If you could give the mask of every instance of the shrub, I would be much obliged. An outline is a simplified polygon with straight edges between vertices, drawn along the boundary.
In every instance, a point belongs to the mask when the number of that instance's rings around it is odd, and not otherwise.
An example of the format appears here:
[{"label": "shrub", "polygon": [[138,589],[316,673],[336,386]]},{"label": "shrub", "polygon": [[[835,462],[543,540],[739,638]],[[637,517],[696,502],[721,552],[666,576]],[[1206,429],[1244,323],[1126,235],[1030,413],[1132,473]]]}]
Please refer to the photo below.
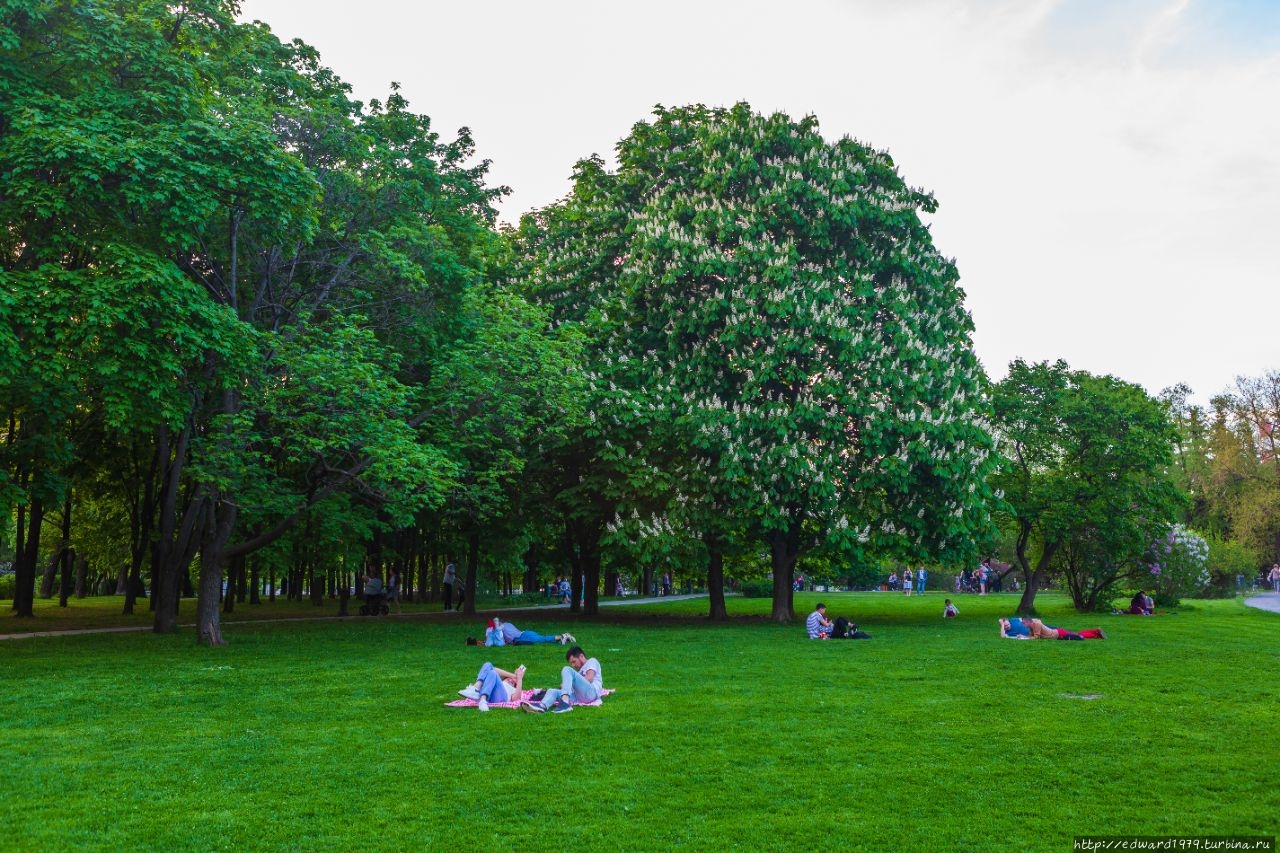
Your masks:
[{"label": "shrub", "polygon": [[739,588],[742,595],[748,598],[771,598],[773,593],[773,584],[771,580],[763,579],[751,580],[741,582]]},{"label": "shrub", "polygon": [[1154,590],[1155,603],[1169,606],[1178,604],[1182,596],[1192,595],[1209,586],[1211,578],[1207,566],[1209,555],[1209,545],[1200,535],[1180,525],[1173,525],[1148,548],[1147,567]]}]

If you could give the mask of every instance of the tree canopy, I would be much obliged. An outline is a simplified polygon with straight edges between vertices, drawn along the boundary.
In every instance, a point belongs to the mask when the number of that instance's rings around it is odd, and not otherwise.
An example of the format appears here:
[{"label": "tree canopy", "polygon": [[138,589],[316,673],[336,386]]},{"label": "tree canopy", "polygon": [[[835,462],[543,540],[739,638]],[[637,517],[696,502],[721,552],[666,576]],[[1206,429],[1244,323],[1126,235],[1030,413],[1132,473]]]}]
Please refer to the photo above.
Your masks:
[{"label": "tree canopy", "polygon": [[[937,253],[919,214],[935,209],[933,198],[904,184],[888,155],[849,139],[826,142],[812,117],[762,116],[743,103],[729,109],[662,108],[619,143],[616,172],[595,158],[579,163],[573,192],[564,202],[524,222],[530,293],[553,308],[557,320],[583,328],[591,355],[591,419],[599,425],[600,456],[666,499],[653,515],[678,515],[701,529],[683,531],[716,540],[737,529],[765,543],[772,554],[776,619],[791,618],[791,580],[796,558],[806,550],[833,543],[851,560],[866,547],[912,559],[949,559],[967,553],[987,522],[985,477],[990,443],[983,421],[982,373],[974,357],[955,266]],[[615,523],[626,524],[626,509],[615,506]]]},{"label": "tree canopy", "polygon": [[1011,364],[1008,377],[993,387],[992,400],[998,448],[1004,463],[992,480],[1002,496],[1001,522],[1014,534],[1016,561],[1026,581],[1018,611],[1033,614],[1035,597],[1054,565],[1063,570],[1078,608],[1093,609],[1104,592],[1122,578],[1143,570],[1146,551],[1177,519],[1181,498],[1171,478],[1174,431],[1164,407],[1141,388],[1112,377],[1071,370],[1064,361],[1033,363],[1016,360]]}]

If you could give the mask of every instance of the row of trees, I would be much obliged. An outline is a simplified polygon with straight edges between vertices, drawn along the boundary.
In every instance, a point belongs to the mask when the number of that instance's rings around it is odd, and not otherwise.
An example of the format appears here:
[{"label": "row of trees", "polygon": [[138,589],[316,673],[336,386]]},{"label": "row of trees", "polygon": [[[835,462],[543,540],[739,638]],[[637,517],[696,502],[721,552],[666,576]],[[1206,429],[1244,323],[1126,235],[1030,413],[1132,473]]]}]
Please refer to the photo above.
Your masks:
[{"label": "row of trees", "polygon": [[[196,593],[200,638],[218,644],[222,582],[322,596],[346,585],[357,567],[395,565],[419,595],[434,595],[443,562],[463,554],[469,603],[483,571],[534,590],[546,564],[570,575],[589,612],[621,571],[649,582],[655,566],[704,566],[713,616],[723,616],[725,563],[773,573],[773,618],[789,619],[796,561],[963,563],[995,547],[1002,528],[1027,581],[1024,609],[1052,572],[1079,579],[1077,604],[1091,607],[1139,567],[1179,515],[1255,558],[1280,526],[1259,504],[1278,463],[1256,451],[1268,410],[1263,399],[1252,421],[1224,397],[1212,423],[1175,393],[1162,405],[1134,386],[1052,364],[1013,364],[1008,380],[990,388],[976,359],[955,265],[936,251],[920,215],[935,210],[934,198],[905,184],[888,155],[850,139],[825,141],[815,119],[757,115],[748,106],[659,108],[618,144],[616,170],[594,157],[576,164],[572,193],[511,229],[495,228],[493,188],[466,129],[444,142],[399,93],[362,105],[305,44],[281,44],[263,25],[236,23],[234,2],[34,2],[0,5],[0,242],[0,401],[6,410],[0,490],[16,572],[15,612],[30,616],[39,574],[108,574],[130,610],[146,578],[159,632],[173,629],[179,595]],[[1238,481],[1222,482],[1226,435],[1236,441]]]}]

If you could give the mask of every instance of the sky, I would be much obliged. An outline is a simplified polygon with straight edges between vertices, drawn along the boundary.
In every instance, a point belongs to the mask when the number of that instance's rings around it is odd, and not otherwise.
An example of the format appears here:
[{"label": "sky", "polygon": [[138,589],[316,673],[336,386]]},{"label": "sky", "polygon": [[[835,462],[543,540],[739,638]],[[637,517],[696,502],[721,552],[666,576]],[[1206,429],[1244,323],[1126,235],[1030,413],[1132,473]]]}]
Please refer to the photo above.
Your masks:
[{"label": "sky", "polygon": [[491,184],[511,187],[499,215],[507,222],[566,195],[573,163],[594,153],[610,158],[615,144],[656,106],[751,104],[757,111],[817,116],[825,137],[849,136],[892,155],[907,183],[934,193],[941,209],[927,218],[938,250],[956,261],[975,326],[974,347],[992,379],[1003,378],[1012,359],[1053,360],[1138,383],[1152,393],[1185,382],[1199,404],[1245,377],[1280,367],[1280,0],[791,0],[787,5],[757,0],[650,0],[644,3],[483,0],[443,3],[388,0],[242,0],[242,18],[266,22],[279,38],[309,42],[361,100],[385,97],[392,82],[446,140],[470,127],[479,157],[491,160]]}]

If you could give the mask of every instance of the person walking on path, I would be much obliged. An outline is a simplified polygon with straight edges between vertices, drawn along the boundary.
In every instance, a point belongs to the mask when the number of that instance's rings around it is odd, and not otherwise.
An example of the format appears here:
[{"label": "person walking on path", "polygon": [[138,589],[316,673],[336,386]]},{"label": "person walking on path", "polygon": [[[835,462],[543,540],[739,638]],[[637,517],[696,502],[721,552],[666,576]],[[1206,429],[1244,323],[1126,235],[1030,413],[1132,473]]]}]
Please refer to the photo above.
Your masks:
[{"label": "person walking on path", "polygon": [[[446,566],[442,580],[444,610],[449,611],[453,609],[454,588],[457,580],[456,566],[451,560]],[[461,598],[459,598],[459,606],[461,603]]]},{"label": "person walking on path", "polygon": [[393,567],[388,570],[388,577],[385,590],[386,600],[389,605],[394,604],[396,613],[401,615],[402,611],[401,600],[400,578],[396,569]]}]

